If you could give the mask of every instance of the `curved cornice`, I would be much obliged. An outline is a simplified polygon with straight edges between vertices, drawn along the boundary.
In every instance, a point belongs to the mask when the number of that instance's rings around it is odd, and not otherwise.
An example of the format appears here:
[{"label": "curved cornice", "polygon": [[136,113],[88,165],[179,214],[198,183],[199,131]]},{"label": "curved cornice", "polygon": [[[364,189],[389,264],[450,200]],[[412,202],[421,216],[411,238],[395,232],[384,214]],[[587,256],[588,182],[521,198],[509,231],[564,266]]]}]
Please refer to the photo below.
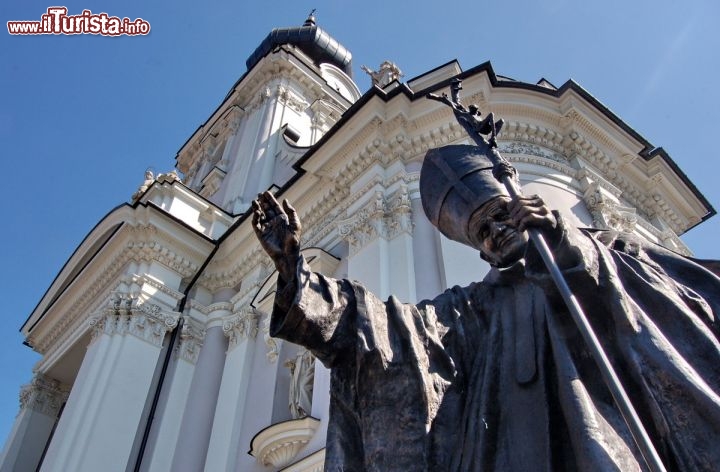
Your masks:
[{"label": "curved cornice", "polygon": [[[205,244],[208,253],[214,244],[211,239],[151,203],[137,202],[133,204],[123,204],[112,210],[90,231],[63,266],[47,290],[21,328],[21,332],[28,336],[45,315],[66,293],[74,283],[87,269],[91,264],[97,263],[99,254],[104,253],[103,269],[99,277],[93,279],[80,298],[73,303],[74,310],[78,310],[92,299],[110,279],[118,276],[124,264],[131,260],[144,261],[157,260],[189,276],[197,270],[205,254],[200,248]],[[179,230],[184,232],[186,238],[190,238],[192,244],[182,243],[176,231],[170,236],[165,224],[156,224],[168,220],[173,231]],[[106,248],[111,243],[120,245],[108,253]],[[178,244],[184,246],[181,250],[170,247]],[[118,243],[119,238],[126,242]]]},{"label": "curved cornice", "polygon": [[[367,91],[341,118],[295,165],[299,173],[303,173],[303,166],[329,142],[333,140],[335,135],[343,131],[347,123],[353,119],[375,99],[386,103],[401,95],[411,102],[422,101],[428,93],[436,92],[449,86],[452,79],[457,78],[468,80],[485,75],[493,92],[510,92],[515,91],[529,93],[539,98],[552,98],[559,106],[562,102],[566,110],[559,109],[560,114],[553,118],[557,120],[572,111],[574,103],[581,104],[596,112],[630,140],[637,143],[636,155],[647,162],[657,159],[661,159],[706,211],[688,227],[678,227],[680,232],[687,231],[697,224],[716,214],[716,210],[662,148],[654,146],[573,80],[569,80],[556,89],[536,84],[531,84],[497,77],[489,61],[451,77],[449,77],[422,90],[413,91],[404,83],[388,92],[375,87]],[[579,113],[571,114],[565,118],[576,121],[577,125],[589,133],[588,137],[598,139],[600,145],[611,142],[605,139],[606,133],[599,133],[598,127],[594,126]],[[440,105],[432,107],[435,113],[452,115],[449,111],[439,111]],[[487,99],[491,106],[503,107],[502,103]],[[437,117],[427,116],[427,120],[430,124]]]}]

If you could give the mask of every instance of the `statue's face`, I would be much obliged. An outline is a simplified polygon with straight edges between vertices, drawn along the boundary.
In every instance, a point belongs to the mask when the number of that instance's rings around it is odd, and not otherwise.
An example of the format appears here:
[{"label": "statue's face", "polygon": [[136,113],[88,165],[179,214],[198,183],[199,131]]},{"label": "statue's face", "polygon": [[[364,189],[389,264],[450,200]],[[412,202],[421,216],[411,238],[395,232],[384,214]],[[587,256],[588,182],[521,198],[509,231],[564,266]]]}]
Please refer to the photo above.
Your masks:
[{"label": "statue's face", "polygon": [[468,225],[469,237],[475,248],[481,251],[485,259],[493,265],[499,267],[506,267],[518,261],[524,256],[528,241],[527,232],[518,232],[506,208],[510,197],[498,196],[482,205],[471,217]]}]

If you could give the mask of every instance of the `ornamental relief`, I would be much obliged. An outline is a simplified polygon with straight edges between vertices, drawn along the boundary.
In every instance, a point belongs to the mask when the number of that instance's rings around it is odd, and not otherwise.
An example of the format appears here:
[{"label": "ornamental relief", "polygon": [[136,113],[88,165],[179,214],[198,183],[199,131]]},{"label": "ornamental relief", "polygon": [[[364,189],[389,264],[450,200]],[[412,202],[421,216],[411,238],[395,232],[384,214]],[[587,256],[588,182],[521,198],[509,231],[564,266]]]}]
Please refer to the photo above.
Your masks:
[{"label": "ornamental relief", "polygon": [[245,339],[251,340],[257,337],[259,329],[260,314],[249,308],[245,308],[234,314],[223,318],[223,332],[229,340],[228,351],[229,352],[238,346]]},{"label": "ornamental relief", "polygon": [[36,374],[31,383],[23,386],[19,392],[20,410],[29,409],[51,417],[57,417],[63,404],[66,402],[70,392],[70,387],[63,385],[58,381],[45,376],[41,374]]},{"label": "ornamental relief", "polygon": [[299,114],[303,113],[309,105],[302,97],[291,90],[283,86],[279,86],[277,90],[277,95],[279,103],[284,105],[293,110]]},{"label": "ornamental relief", "polygon": [[617,200],[609,196],[607,192],[597,186],[597,184],[592,184],[583,197],[584,202],[593,219],[594,226],[601,229],[610,229],[625,232],[634,232],[638,220],[635,209],[621,206]]},{"label": "ornamental relief", "polygon": [[264,314],[263,319],[263,325],[262,329],[263,335],[267,350],[266,356],[269,362],[273,363],[277,362],[282,344],[282,340],[278,338],[274,338],[269,335],[270,320],[270,316]]},{"label": "ornamental relief", "polygon": [[378,238],[392,239],[404,233],[412,234],[413,228],[411,202],[406,184],[401,184],[399,189],[386,199],[382,191],[376,190],[373,197],[361,208],[354,213],[351,217],[337,222],[338,235],[350,244],[351,256]]},{"label": "ornamental relief", "polygon": [[515,155],[522,154],[530,156],[540,157],[546,159],[565,164],[568,164],[568,159],[561,154],[535,144],[516,141],[506,142],[501,141],[498,147],[500,154],[511,154]]},{"label": "ornamental relief", "polygon": [[192,364],[196,364],[198,359],[199,353],[205,339],[206,331],[200,322],[188,317],[186,317],[182,326],[179,337],[179,342],[175,349],[175,353],[177,357],[186,361]]},{"label": "ornamental relief", "polygon": [[153,345],[161,347],[166,333],[176,327],[179,319],[179,313],[164,313],[160,306],[142,301],[129,296],[115,296],[99,316],[94,317],[89,320],[91,330],[91,344],[97,340],[103,333],[110,336],[130,334]]}]

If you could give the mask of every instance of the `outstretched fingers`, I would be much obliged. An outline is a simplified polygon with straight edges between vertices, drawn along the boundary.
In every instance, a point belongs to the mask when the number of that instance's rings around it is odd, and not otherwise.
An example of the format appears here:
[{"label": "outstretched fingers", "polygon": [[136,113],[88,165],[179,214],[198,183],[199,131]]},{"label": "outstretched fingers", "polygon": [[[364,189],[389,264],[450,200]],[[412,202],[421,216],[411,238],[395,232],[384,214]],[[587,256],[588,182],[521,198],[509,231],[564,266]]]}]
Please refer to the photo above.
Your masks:
[{"label": "outstretched fingers", "polygon": [[253,210],[252,223],[253,228],[257,236],[260,237],[264,228],[266,219],[258,200],[253,200],[251,205]]},{"label": "outstretched fingers", "polygon": [[268,191],[261,193],[258,198],[260,202],[262,210],[265,214],[266,219],[269,221],[276,216],[284,213],[280,205],[272,193]]}]

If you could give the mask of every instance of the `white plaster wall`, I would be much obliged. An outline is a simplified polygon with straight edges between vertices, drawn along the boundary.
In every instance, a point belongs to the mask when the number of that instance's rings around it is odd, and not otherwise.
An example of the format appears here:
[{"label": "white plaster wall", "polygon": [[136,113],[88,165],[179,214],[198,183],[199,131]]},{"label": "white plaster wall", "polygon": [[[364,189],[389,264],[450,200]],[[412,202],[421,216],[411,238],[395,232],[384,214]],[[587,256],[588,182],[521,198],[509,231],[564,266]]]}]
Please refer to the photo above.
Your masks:
[{"label": "white plaster wall", "polygon": [[255,409],[248,403],[248,394],[250,386],[255,376],[251,370],[253,365],[255,341],[244,338],[238,346],[228,351],[224,363],[223,373],[208,451],[205,466],[205,472],[247,470],[240,466],[250,460],[238,461],[238,452],[249,449],[249,444],[241,443],[241,434],[246,422],[246,415],[255,415]]},{"label": "white plaster wall", "polygon": [[161,472],[170,471],[175,450],[177,444],[183,417],[182,413],[185,409],[195,366],[186,360],[173,355],[162,390],[153,426],[142,465],[142,471]]},{"label": "white plaster wall", "polygon": [[171,470],[179,472],[183,471],[194,472],[204,469],[211,432],[212,424],[211,420],[214,416],[220,386],[227,342],[220,325],[208,329],[198,359],[183,415],[181,428],[172,464]]},{"label": "white plaster wall", "polygon": [[[272,401],[275,384],[275,375],[277,364],[270,362],[267,356],[267,349],[261,332],[254,341],[254,347],[255,353],[250,361],[252,365],[247,393],[244,419],[236,448],[236,471],[259,471],[267,469],[259,465],[256,459],[248,453],[252,439],[257,433],[271,425],[272,411]],[[277,340],[281,344],[283,341]]]},{"label": "white plaster wall", "polygon": [[31,409],[27,408],[19,412],[0,459],[0,472],[11,472],[28,470],[35,471],[38,465],[44,449],[56,420],[56,418]]},{"label": "white plaster wall", "polygon": [[91,346],[80,370],[66,407],[43,463],[42,471],[72,470],[77,472],[88,471],[124,471],[127,465],[146,401],[161,348],[132,336],[126,336],[102,334]]}]

